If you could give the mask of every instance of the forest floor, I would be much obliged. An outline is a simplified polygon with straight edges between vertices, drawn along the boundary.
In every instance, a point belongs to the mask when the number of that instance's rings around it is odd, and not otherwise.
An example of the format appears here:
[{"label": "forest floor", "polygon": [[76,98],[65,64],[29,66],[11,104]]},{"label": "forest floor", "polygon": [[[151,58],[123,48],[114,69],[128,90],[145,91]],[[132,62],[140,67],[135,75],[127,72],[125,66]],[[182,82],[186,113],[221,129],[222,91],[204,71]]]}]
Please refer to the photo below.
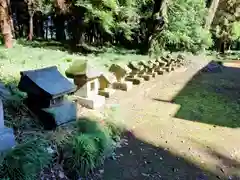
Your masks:
[{"label": "forest floor", "polygon": [[102,168],[93,179],[116,180],[147,179],[151,180],[156,179],[180,179],[184,180],[203,179],[240,179],[240,146],[239,142],[240,132],[240,107],[239,103],[240,93],[240,84],[239,80],[240,72],[239,68],[223,67],[221,72],[213,73],[208,73],[199,71],[209,62],[201,57],[193,57],[192,62],[187,68],[181,68],[175,71],[153,79],[149,82],[145,82],[128,92],[117,91],[109,101],[111,103],[120,105],[121,113],[120,117],[124,120],[127,131],[126,135],[123,140],[122,147],[117,148],[115,157],[107,160]]}]

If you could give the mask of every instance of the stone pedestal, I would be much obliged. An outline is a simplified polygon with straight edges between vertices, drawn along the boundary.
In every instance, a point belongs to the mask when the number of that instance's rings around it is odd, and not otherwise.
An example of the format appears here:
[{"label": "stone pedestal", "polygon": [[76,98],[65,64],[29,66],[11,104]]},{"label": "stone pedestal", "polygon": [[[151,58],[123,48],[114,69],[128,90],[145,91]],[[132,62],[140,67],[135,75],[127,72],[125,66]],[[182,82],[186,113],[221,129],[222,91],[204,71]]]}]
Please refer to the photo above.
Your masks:
[{"label": "stone pedestal", "polygon": [[143,76],[142,74],[142,78],[146,81],[149,81],[151,79],[151,75],[144,74]]},{"label": "stone pedestal", "polygon": [[150,70],[152,71],[147,72],[147,75],[149,75],[153,77],[156,77],[157,73],[155,72],[153,71],[155,70]]},{"label": "stone pedestal", "polygon": [[135,76],[131,77],[133,76],[129,76],[124,79],[127,81],[129,81],[133,83],[133,85],[138,85],[143,81],[141,79]]},{"label": "stone pedestal", "polygon": [[3,104],[0,98],[0,128],[3,128],[4,126],[4,115],[3,108]]},{"label": "stone pedestal", "polygon": [[91,109],[96,109],[102,107],[105,103],[105,97],[103,96],[97,95],[93,95],[95,96],[87,97],[74,96],[77,102],[78,103],[84,107]]},{"label": "stone pedestal", "polygon": [[157,71],[158,76],[159,75],[163,75],[164,74],[164,70],[161,69]]},{"label": "stone pedestal", "polygon": [[15,140],[15,138],[14,133],[12,128],[8,128],[4,126],[4,120],[3,105],[1,99],[0,100],[0,154],[3,153],[8,150],[14,147],[16,143]]},{"label": "stone pedestal", "polygon": [[108,98],[116,91],[114,89],[108,88],[104,88],[106,89],[99,90],[99,95],[103,96],[107,98]]},{"label": "stone pedestal", "polygon": [[128,90],[132,89],[132,87],[133,83],[129,81],[124,81],[122,82],[116,82],[112,84],[113,88],[115,89],[119,89],[125,91],[130,91]]},{"label": "stone pedestal", "polygon": [[52,129],[56,128],[56,127],[67,123],[72,121],[76,121],[77,115],[77,111],[76,104],[73,102],[68,101],[64,101],[64,103],[60,105],[54,107],[46,108],[41,109],[40,112],[41,122],[42,120],[45,129]]},{"label": "stone pedestal", "polygon": [[170,72],[171,71],[171,67],[167,66],[168,67],[164,67],[163,70],[167,71],[165,72]]},{"label": "stone pedestal", "polygon": [[153,71],[159,75],[163,75],[164,73],[164,71],[162,67],[158,67]]},{"label": "stone pedestal", "polygon": [[72,121],[75,121],[77,117],[77,111],[76,104],[73,102],[66,100],[65,100],[60,104],[59,104],[56,106],[54,106],[46,108],[41,108],[41,109],[37,107],[31,106],[27,104],[27,101],[25,101],[25,103],[32,112],[38,116],[45,129],[49,130],[54,129],[58,126],[65,124]]},{"label": "stone pedestal", "polygon": [[142,78],[146,81],[149,81],[150,80],[152,75],[147,74],[147,72],[142,72],[138,74],[138,77]]},{"label": "stone pedestal", "polygon": [[0,153],[8,150],[12,148],[16,145],[14,133],[12,128],[2,127],[4,128],[0,128]]}]

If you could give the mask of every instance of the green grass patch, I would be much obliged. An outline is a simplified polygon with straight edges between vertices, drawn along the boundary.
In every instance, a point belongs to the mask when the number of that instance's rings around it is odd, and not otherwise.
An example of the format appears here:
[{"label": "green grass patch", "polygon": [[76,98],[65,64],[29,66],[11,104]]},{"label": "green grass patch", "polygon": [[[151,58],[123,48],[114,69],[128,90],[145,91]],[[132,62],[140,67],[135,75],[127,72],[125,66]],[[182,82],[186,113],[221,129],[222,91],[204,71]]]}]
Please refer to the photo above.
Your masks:
[{"label": "green grass patch", "polygon": [[240,98],[239,85],[237,78],[239,76],[234,77],[234,73],[230,69],[219,73],[204,73],[197,76],[192,79],[182,90],[179,94],[175,97],[174,102],[181,105],[181,109],[177,112],[176,117],[188,120],[197,121],[204,123],[234,128],[240,127],[240,106],[239,102]]},{"label": "green grass patch", "polygon": [[46,48],[39,45],[34,46],[30,46],[17,44],[11,49],[5,49],[4,47],[0,47],[0,80],[5,79],[19,79],[20,75],[20,71],[41,68],[49,66],[57,66],[60,71],[64,74],[65,70],[69,67],[74,60],[88,60],[90,64],[97,67],[101,70],[106,71],[112,63],[119,62],[128,63],[126,62],[140,60],[149,58],[148,56],[140,55],[136,54],[135,52],[110,48],[105,49],[103,53],[96,54],[92,53],[93,54],[84,55],[76,53],[75,54],[60,50],[56,48]]}]

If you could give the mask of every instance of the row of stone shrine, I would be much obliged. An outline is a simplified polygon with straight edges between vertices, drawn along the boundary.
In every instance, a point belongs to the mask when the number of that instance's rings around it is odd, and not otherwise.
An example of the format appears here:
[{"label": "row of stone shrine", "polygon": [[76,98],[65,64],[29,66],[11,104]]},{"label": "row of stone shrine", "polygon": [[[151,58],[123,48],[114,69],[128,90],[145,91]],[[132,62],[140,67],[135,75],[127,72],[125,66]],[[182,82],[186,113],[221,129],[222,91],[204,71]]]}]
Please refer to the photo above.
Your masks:
[{"label": "row of stone shrine", "polygon": [[[86,61],[76,61],[65,71],[67,78],[72,78],[74,83],[71,82],[59,72],[56,66],[39,69],[20,72],[21,78],[18,86],[19,90],[27,93],[27,97],[24,101],[30,111],[37,115],[37,116],[43,125],[45,129],[54,129],[58,126],[77,119],[77,113],[76,102],[83,106],[93,109],[101,107],[105,104],[105,98],[111,96],[116,89],[127,91],[131,89],[133,85],[138,85],[143,81],[147,81],[156,76],[164,73],[172,71],[177,67],[183,65],[184,57],[179,55],[175,59],[168,55],[168,56],[146,61],[130,62],[127,65],[118,63],[111,65],[108,73],[100,72]],[[0,144],[5,144],[0,151],[14,146],[14,134],[12,129],[4,126],[2,101],[0,99]],[[76,101],[73,102],[64,96],[69,94],[73,95],[73,96]]]}]

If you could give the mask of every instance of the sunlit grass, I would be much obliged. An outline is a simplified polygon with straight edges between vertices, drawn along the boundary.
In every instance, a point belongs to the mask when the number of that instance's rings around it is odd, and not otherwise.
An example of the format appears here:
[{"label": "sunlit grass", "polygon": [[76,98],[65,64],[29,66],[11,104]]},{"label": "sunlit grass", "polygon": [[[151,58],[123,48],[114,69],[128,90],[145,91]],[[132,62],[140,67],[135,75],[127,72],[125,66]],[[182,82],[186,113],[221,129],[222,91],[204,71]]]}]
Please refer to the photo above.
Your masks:
[{"label": "sunlit grass", "polygon": [[24,46],[17,43],[12,49],[5,49],[4,47],[0,47],[0,74],[1,78],[7,77],[10,78],[19,78],[20,74],[19,73],[20,71],[41,68],[49,66],[57,66],[60,71],[64,73],[65,71],[74,60],[88,60],[91,65],[98,67],[99,70],[107,70],[111,63],[118,62],[122,62],[126,63],[130,61],[146,59],[149,57],[147,56],[138,55],[133,52],[124,51],[120,53],[114,49],[107,49],[106,52],[97,55],[95,54],[89,54],[85,56],[80,54],[71,54],[66,51],[62,51],[55,49],[49,49],[43,47],[41,48],[28,46]]}]

